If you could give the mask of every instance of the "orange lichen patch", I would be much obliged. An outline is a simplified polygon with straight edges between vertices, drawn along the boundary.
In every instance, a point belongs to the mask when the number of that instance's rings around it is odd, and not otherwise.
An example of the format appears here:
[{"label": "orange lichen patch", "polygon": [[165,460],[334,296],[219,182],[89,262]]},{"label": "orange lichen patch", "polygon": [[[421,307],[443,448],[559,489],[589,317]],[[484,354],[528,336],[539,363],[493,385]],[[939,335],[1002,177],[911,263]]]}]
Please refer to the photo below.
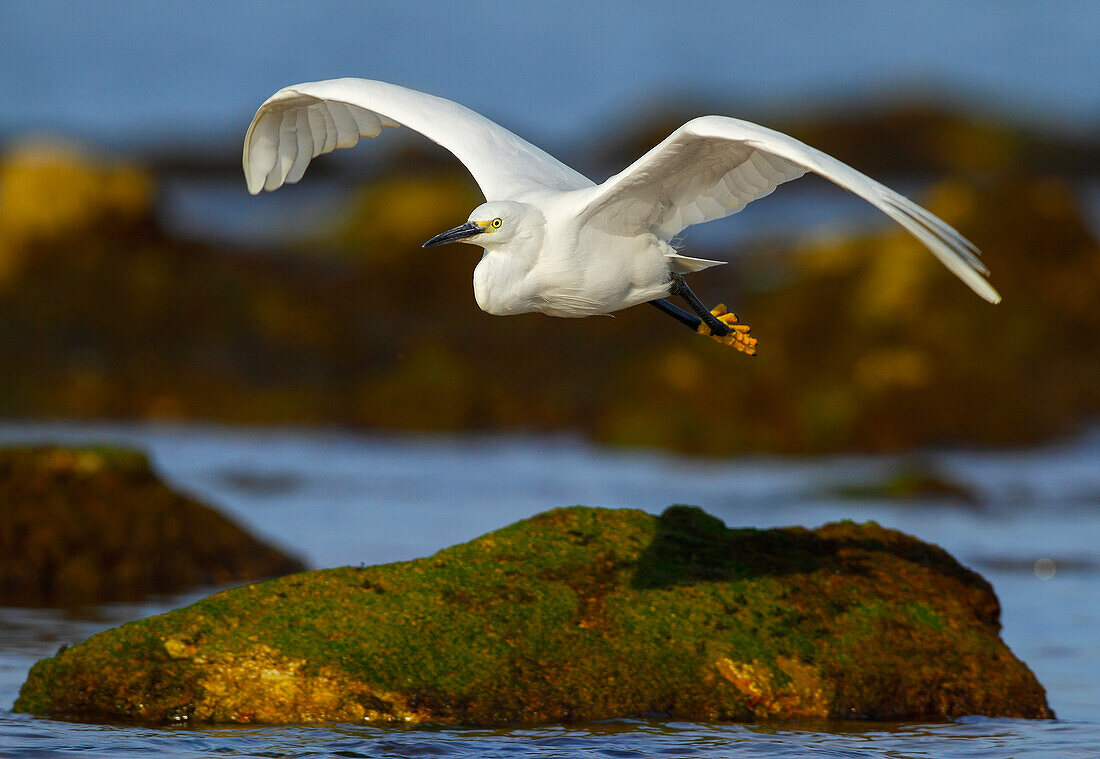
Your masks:
[{"label": "orange lichen patch", "polygon": [[166,653],[173,659],[184,659],[193,657],[197,653],[197,648],[191,640],[184,636],[170,636],[165,639],[164,646]]},{"label": "orange lichen patch", "polygon": [[824,694],[820,672],[815,668],[786,657],[777,659],[777,666],[787,682],[781,685],[777,683],[778,678],[769,668],[757,661],[750,663],[736,662],[727,657],[722,657],[715,662],[715,666],[721,676],[733,685],[745,698],[745,707],[759,720],[771,719],[781,715],[785,718],[823,718],[829,716],[829,704]]},{"label": "orange lichen patch", "polygon": [[287,658],[271,647],[260,644],[244,652],[218,655],[206,660],[198,680],[200,695],[192,706],[191,718],[197,721],[251,723],[335,721],[416,724],[430,717],[425,711],[410,707],[403,697],[371,688],[334,669],[323,667],[314,673],[306,660]]},{"label": "orange lichen patch", "polygon": [[701,323],[697,329],[697,333],[710,337],[721,344],[729,346],[748,355],[755,355],[757,340],[749,334],[750,330],[749,326],[738,322],[738,318],[723,305],[719,304],[711,309],[711,313],[720,321],[730,327],[731,331],[726,336],[717,336],[712,334],[710,329],[705,323]]}]

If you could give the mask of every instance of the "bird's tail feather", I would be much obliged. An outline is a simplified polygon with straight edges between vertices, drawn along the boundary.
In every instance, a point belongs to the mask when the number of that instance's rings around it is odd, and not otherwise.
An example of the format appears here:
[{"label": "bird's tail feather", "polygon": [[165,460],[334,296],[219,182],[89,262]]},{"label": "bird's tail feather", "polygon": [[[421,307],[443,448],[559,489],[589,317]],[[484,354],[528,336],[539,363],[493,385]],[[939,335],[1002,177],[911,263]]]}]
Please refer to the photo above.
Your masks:
[{"label": "bird's tail feather", "polygon": [[669,261],[673,272],[680,274],[697,272],[715,266],[724,264],[727,262],[697,258],[693,258],[670,252],[665,254]]}]

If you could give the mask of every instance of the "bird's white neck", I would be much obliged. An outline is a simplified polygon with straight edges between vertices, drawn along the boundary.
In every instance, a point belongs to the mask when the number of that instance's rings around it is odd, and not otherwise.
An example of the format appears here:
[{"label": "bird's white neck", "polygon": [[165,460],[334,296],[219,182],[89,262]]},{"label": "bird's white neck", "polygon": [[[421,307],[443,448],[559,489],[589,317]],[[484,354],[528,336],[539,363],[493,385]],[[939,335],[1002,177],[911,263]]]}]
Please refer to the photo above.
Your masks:
[{"label": "bird's white neck", "polygon": [[475,269],[473,280],[475,298],[480,308],[490,314],[503,315],[532,312],[532,284],[527,277],[539,260],[546,234],[546,220],[536,209],[527,205],[516,204],[520,215],[509,220],[509,228],[497,234],[503,239],[497,240],[493,233],[483,245],[485,253]]},{"label": "bird's white neck", "polygon": [[530,310],[526,293],[525,280],[535,261],[536,256],[519,253],[508,250],[487,250],[474,270],[473,283],[474,293],[477,304],[483,311],[495,315],[506,315],[526,312]]}]

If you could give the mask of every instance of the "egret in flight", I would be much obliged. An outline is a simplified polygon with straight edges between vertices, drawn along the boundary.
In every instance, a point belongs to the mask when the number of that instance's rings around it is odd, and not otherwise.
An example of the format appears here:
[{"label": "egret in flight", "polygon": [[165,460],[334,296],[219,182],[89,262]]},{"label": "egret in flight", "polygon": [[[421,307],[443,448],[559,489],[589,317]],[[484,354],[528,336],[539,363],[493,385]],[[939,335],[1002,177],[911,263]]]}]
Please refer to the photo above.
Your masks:
[{"label": "egret in flight", "polygon": [[[728,216],[810,170],[869,201],[912,233],[954,274],[987,301],[997,303],[1001,297],[983,276],[988,274],[974,245],[929,211],[832,157],[785,134],[743,120],[712,115],[690,120],[624,170],[598,184],[516,135],[470,109],[446,99],[380,81],[346,78],[293,85],[278,91],[260,106],[244,138],[243,167],[251,194],[299,181],[313,157],[379,135],[383,127],[407,126],[452,152],[470,171],[486,200],[461,224],[426,241],[424,247],[459,241],[481,246],[485,250],[473,273],[473,290],[479,308],[495,316],[537,312],[564,318],[610,313],[647,302],[695,330],[751,355],[757,345],[749,330],[721,305],[708,310],[687,285],[683,276],[724,262],[682,256],[672,242],[686,227]],[[669,295],[681,298],[694,314],[669,303]]]}]

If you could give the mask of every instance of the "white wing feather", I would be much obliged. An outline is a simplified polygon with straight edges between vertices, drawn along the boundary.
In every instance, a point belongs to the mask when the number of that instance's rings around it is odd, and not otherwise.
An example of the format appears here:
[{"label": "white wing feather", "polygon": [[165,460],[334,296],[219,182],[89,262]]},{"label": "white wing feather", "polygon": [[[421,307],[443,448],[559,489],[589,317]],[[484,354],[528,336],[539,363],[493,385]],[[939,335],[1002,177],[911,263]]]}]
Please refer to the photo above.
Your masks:
[{"label": "white wing feather", "polygon": [[593,187],[590,180],[533,145],[472,110],[448,100],[384,82],[351,78],[345,78],[294,85],[280,90],[261,105],[246,133],[242,160],[250,194],[254,194],[300,180],[311,160],[320,154],[355,145],[360,137],[376,137],[384,127],[408,126],[449,150],[466,166],[488,200],[506,200],[529,190],[546,189],[565,191]]},{"label": "white wing feather", "polygon": [[597,187],[580,218],[616,234],[636,234],[647,230],[669,240],[688,226],[735,214],[750,202],[771,193],[779,185],[813,171],[870,202],[910,231],[951,271],[983,298],[997,304],[1001,297],[982,275],[989,273],[977,257],[978,250],[948,224],[915,203],[834,158],[787,135],[750,122],[719,116],[706,116],[689,121],[623,171]]}]

